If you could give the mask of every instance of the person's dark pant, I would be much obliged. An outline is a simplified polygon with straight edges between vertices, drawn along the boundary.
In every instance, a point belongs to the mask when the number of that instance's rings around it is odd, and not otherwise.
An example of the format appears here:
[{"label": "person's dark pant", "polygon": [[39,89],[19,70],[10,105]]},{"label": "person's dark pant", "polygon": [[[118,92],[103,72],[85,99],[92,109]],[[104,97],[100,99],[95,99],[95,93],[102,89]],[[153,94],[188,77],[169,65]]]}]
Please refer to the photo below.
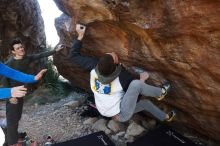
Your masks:
[{"label": "person's dark pant", "polygon": [[19,120],[21,119],[23,106],[23,98],[18,98],[18,103],[16,104],[11,104],[8,99],[6,103],[6,109],[7,125],[7,131],[6,140],[8,144],[8,145],[12,145],[17,143],[18,139],[18,128]]}]

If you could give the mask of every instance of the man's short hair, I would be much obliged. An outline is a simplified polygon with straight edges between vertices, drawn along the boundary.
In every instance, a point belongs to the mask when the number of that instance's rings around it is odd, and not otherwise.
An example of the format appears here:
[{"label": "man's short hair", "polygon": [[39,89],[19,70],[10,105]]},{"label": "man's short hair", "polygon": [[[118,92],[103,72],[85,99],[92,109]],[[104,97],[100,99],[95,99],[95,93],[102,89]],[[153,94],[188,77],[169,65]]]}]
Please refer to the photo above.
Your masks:
[{"label": "man's short hair", "polygon": [[114,72],[116,68],[116,64],[114,62],[113,57],[109,54],[105,54],[105,55],[101,57],[97,65],[99,73],[104,76],[107,76]]},{"label": "man's short hair", "polygon": [[16,44],[22,44],[22,42],[20,38],[16,38],[12,40],[10,44],[11,51],[12,50],[14,50],[13,46]]}]

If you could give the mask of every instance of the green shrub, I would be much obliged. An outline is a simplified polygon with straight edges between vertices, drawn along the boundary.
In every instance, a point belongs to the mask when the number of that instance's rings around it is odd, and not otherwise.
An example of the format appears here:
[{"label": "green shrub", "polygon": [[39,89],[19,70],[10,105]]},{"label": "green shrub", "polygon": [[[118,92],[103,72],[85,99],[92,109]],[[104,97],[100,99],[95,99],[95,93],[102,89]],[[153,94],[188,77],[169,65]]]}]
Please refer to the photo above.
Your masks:
[{"label": "green shrub", "polygon": [[60,80],[59,79],[60,74],[58,72],[56,68],[53,64],[53,61],[52,60],[48,60],[47,65],[46,63],[47,71],[47,72],[43,78],[43,86],[45,86],[47,88],[51,88],[52,90],[53,95],[57,96],[61,96],[61,98],[68,95],[70,91],[69,89],[71,88],[69,84],[66,82],[64,82]]}]

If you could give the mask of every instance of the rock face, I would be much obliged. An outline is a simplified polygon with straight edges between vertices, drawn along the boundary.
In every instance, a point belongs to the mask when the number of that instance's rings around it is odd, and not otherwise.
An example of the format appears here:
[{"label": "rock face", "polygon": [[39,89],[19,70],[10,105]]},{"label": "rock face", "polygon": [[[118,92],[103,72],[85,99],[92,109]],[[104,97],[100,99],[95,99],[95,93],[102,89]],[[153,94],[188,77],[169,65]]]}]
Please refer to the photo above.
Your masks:
[{"label": "rock face", "polygon": [[[186,0],[182,1],[176,0],[168,0],[164,1],[158,0],[95,0],[91,1],[87,0],[76,0],[72,1],[60,0],[55,0],[58,6],[64,13],[61,17],[56,19],[56,27],[63,43],[70,47],[72,39],[76,36],[74,30],[76,22],[86,24],[87,28],[86,34],[83,43],[83,54],[90,55],[98,57],[107,52],[116,51],[122,63],[129,67],[134,66],[138,66],[150,71],[157,77],[165,78],[171,81],[173,86],[172,91],[169,98],[165,99],[164,103],[177,109],[178,114],[176,121],[180,123],[193,128],[199,132],[216,140],[220,140],[220,97],[220,56],[220,0],[206,0],[194,1]],[[59,71],[62,75],[73,83],[81,87],[89,89],[89,72],[80,69],[67,58],[68,53],[68,49],[54,58]]]},{"label": "rock face", "polygon": [[9,54],[10,50],[9,49],[9,45],[11,40],[16,37],[20,37],[25,45],[25,48],[27,53],[38,52],[45,51],[41,49],[39,49],[39,46],[43,45],[44,47],[46,44],[46,38],[44,30],[44,25],[39,5],[37,0],[25,1],[27,0],[1,0],[0,3],[0,40],[1,60],[5,60]]}]

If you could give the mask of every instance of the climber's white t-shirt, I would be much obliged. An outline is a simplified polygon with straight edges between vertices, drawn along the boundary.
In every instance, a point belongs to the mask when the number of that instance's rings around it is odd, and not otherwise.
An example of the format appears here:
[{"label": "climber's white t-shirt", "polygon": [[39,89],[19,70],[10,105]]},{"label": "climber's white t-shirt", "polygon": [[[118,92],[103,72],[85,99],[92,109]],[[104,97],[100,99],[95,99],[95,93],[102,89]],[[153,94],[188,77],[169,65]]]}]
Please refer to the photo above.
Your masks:
[{"label": "climber's white t-shirt", "polygon": [[95,69],[93,69],[90,73],[90,82],[91,90],[93,91],[95,99],[95,103],[97,108],[101,115],[108,117],[111,117],[116,115],[120,113],[120,106],[121,100],[125,93],[121,85],[118,77],[110,83],[108,84],[101,84],[103,83],[99,82],[98,77],[95,71]]}]

